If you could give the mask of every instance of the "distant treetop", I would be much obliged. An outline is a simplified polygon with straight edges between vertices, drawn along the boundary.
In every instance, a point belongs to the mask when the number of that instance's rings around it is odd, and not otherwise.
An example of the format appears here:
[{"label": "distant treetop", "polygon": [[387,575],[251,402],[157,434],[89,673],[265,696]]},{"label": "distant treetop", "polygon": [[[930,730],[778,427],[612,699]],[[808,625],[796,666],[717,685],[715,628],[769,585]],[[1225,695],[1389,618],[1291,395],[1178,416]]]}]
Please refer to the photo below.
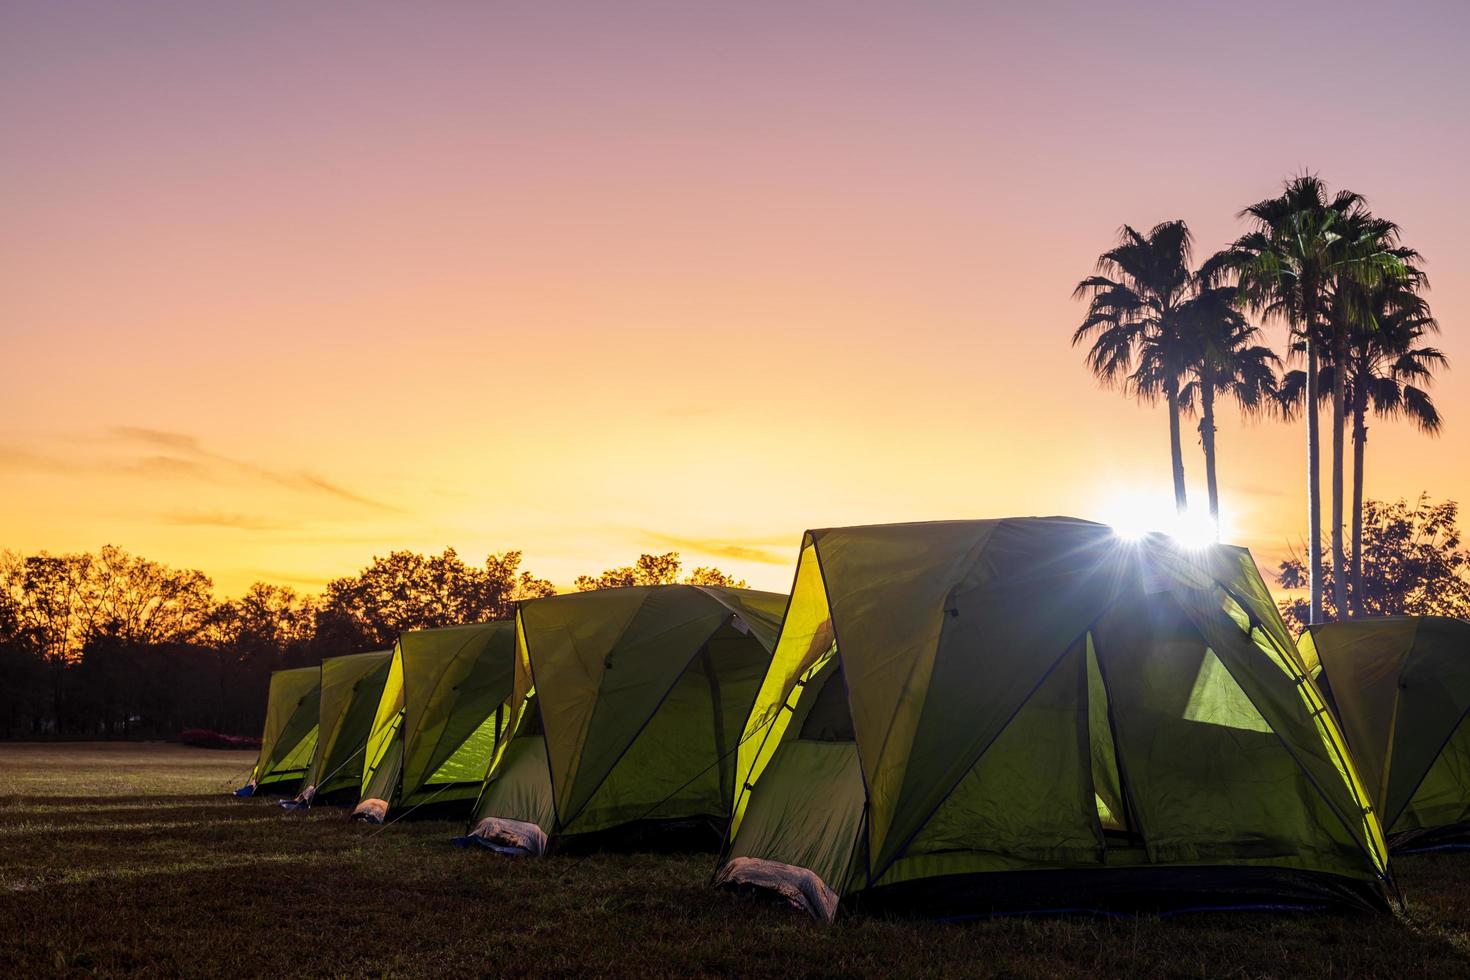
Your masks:
[{"label": "distant treetop", "polygon": [[[680,582],[679,575],[682,565],[679,553],[670,552],[660,555],[642,554],[633,565],[609,569],[597,576],[581,575],[574,582],[579,591],[647,585],[675,584]],[[682,581],[686,584],[748,589],[748,582],[735,578],[715,567],[697,567]]]}]

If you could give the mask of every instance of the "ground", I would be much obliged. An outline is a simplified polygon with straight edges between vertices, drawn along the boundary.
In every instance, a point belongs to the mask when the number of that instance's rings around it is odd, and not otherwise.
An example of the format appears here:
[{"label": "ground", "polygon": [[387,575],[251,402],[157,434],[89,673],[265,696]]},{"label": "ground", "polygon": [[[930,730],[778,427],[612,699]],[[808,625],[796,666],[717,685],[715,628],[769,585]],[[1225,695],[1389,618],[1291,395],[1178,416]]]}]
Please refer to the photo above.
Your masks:
[{"label": "ground", "polygon": [[1403,858],[1397,872],[1408,905],[1400,916],[1202,914],[1165,919],[1017,918],[948,924],[851,917],[825,928],[784,909],[708,888],[710,858],[638,855],[514,860],[449,846],[457,824],[405,821],[382,829],[353,824],[336,808],[289,815],[267,799],[235,800],[225,792],[244,780],[252,754],[162,745],[0,745],[0,976],[131,972],[196,976],[288,974],[515,976],[756,976],[785,977],[907,976],[1470,976],[1470,853]]}]

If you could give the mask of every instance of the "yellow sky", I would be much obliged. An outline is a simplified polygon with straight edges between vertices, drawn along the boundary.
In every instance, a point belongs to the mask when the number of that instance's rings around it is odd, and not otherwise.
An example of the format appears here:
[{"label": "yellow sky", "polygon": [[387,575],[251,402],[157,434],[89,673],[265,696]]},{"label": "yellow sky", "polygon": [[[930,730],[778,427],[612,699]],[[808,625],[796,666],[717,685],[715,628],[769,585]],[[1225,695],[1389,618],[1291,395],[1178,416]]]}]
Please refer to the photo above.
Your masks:
[{"label": "yellow sky", "polygon": [[[350,17],[286,7],[35,4],[1,14],[0,147],[0,548],[88,550],[110,542],[168,563],[205,569],[227,595],[260,578],[311,589],[392,549],[524,550],[528,568],[561,584],[652,550],[681,550],[688,565],[715,563],[765,588],[787,588],[803,528],[864,522],[1060,513],[1101,518],[1120,493],[1168,504],[1165,416],[1095,387],[1067,339],[1083,312],[1069,294],[1122,224],[1189,219],[1205,251],[1242,230],[1232,215],[1305,166],[1368,196],[1428,257],[1445,350],[1458,362],[1466,312],[1463,183],[1465,69],[1429,52],[1462,25],[1454,7],[1387,29],[1349,15],[1335,56],[1291,46],[1292,66],[1266,80],[1238,71],[1254,5],[1197,24],[1140,4],[1106,21],[1052,16],[819,4],[801,14],[659,5],[509,13],[444,6],[428,17],[368,4]],[[1271,565],[1303,531],[1302,432],[1279,424],[1242,425],[1227,415],[1219,439],[1229,535]],[[1464,496],[1468,467],[1457,447],[1470,400],[1454,374],[1436,389],[1448,425],[1437,442],[1384,422],[1371,429],[1369,495]],[[1341,73],[1357,48],[1374,49],[1413,105]],[[1203,501],[1202,468],[1191,430],[1186,463],[1193,493]],[[1228,79],[1248,118],[1232,124],[1217,94]],[[1287,42],[1255,38],[1253,57],[1271,61]]]}]

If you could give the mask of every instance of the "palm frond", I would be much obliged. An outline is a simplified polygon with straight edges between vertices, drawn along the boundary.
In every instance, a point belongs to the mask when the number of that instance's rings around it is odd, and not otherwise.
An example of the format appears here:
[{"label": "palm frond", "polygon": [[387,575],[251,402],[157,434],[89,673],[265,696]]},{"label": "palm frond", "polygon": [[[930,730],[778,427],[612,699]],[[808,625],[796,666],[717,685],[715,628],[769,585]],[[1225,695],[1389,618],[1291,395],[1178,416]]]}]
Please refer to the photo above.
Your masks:
[{"label": "palm frond", "polygon": [[1431,435],[1438,435],[1442,427],[1442,419],[1430,395],[1420,388],[1405,385],[1403,389],[1403,413],[1414,426],[1421,431]]}]

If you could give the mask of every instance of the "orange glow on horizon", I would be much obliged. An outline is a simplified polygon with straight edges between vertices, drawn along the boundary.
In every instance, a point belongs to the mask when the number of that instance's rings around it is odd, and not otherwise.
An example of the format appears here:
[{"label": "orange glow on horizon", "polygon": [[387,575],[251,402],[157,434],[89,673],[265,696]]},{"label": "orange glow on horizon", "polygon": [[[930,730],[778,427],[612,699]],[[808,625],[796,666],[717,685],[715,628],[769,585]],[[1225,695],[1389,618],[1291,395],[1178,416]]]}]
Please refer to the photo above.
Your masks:
[{"label": "orange glow on horizon", "polygon": [[[8,7],[0,17],[9,84],[0,95],[0,186],[0,266],[8,270],[0,302],[0,549],[94,550],[105,543],[210,574],[224,596],[264,579],[311,591],[393,549],[525,552],[526,568],[561,585],[650,551],[681,551],[686,568],[712,563],[765,589],[789,589],[803,529],[860,523],[1052,513],[1102,520],[1115,493],[1167,494],[1166,416],[1097,387],[1068,339],[1084,313],[1070,292],[1122,225],[1186,218],[1205,253],[1241,231],[1233,215],[1308,163],[1336,186],[1359,190],[1427,256],[1443,349],[1459,365],[1470,247],[1460,237],[1461,164],[1470,146],[1456,88],[1438,77],[1467,25],[1460,9],[1392,23],[1344,12],[1338,27],[1417,98],[1344,85],[1342,45],[1303,50],[1287,22],[1262,38],[1259,18],[1309,18],[1252,2],[1182,21],[1165,5],[1008,11],[814,5],[799,11],[585,5],[573,11],[356,6],[351,15],[293,6],[202,5],[185,10],[99,3]],[[1230,528],[1268,574],[1305,531],[1303,426],[1241,421],[1222,407],[1219,477]],[[1385,419],[1370,423],[1368,496],[1467,499],[1470,464],[1456,448],[1470,396],[1453,371],[1434,390],[1447,426],[1435,441]],[[1241,103],[1260,107],[1246,133],[1208,112],[1225,84]],[[1247,43],[1286,76],[1242,79],[1236,54]],[[1126,138],[1093,99],[1107,65],[1109,102],[1132,107]],[[1190,420],[1185,445],[1190,494],[1203,504],[1203,464]]]}]

